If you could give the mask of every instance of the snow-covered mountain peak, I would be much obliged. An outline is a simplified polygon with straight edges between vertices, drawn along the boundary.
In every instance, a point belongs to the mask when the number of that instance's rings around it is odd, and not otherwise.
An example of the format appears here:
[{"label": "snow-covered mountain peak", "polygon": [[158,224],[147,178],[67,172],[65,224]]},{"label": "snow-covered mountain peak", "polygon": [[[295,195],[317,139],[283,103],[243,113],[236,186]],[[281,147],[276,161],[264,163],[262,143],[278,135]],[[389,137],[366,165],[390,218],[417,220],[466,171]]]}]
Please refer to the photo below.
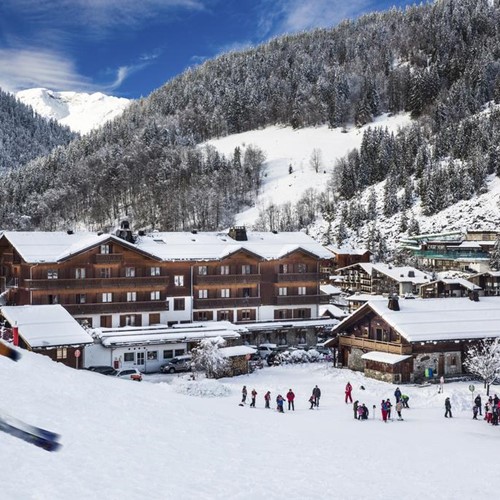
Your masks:
[{"label": "snow-covered mountain peak", "polygon": [[15,95],[21,102],[32,107],[37,113],[44,117],[53,119],[79,133],[85,134],[98,127],[121,114],[132,101],[128,99],[111,96],[98,92],[90,94],[67,91],[58,92],[43,88],[35,88],[20,91]]}]

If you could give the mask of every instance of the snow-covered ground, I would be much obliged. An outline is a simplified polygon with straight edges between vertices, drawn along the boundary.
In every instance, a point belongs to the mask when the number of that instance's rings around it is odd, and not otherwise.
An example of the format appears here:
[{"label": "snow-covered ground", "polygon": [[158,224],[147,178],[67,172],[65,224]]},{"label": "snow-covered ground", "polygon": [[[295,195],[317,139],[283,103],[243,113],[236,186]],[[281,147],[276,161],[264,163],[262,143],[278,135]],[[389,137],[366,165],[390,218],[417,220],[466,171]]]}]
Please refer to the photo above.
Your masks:
[{"label": "snow-covered ground", "polygon": [[[266,498],[279,499],[334,498],[339,499],[434,498],[456,500],[474,498],[489,491],[494,495],[498,466],[495,451],[500,429],[472,419],[469,382],[445,384],[445,394],[438,394],[436,385],[426,387],[404,386],[411,409],[404,411],[405,422],[382,423],[378,409],[364,423],[354,420],[351,406],[342,401],[347,380],[354,386],[353,396],[371,409],[384,398],[393,398],[395,386],[368,379],[359,373],[331,368],[327,363],[266,368],[251,375],[218,381],[204,380],[189,382],[188,376],[150,375],[141,383],[70,369],[39,355],[23,351],[19,363],[0,356],[0,375],[2,382],[2,408],[17,417],[61,433],[63,448],[57,453],[49,453],[1,432],[0,445],[2,452],[2,499],[107,499],[245,499]],[[290,387],[296,394],[296,411],[283,414],[264,409],[263,394],[269,389],[274,399],[279,392],[284,396]],[[256,409],[238,406],[242,384],[258,392]],[[309,410],[308,397],[316,384],[322,389],[320,410]],[[451,396],[454,419],[444,419],[444,396]]]},{"label": "snow-covered ground", "polygon": [[[260,207],[273,203],[277,205],[290,201],[298,201],[304,192],[311,188],[322,192],[331,176],[336,160],[361,145],[363,133],[367,127],[382,127],[394,132],[410,123],[411,119],[407,113],[393,116],[382,115],[372,123],[361,128],[349,127],[343,133],[341,128],[331,129],[325,126],[297,129],[287,126],[274,126],[233,135],[207,142],[212,145],[219,151],[227,156],[231,156],[238,145],[243,150],[250,145],[257,146],[266,153],[265,174],[262,189],[255,206],[237,215],[235,223],[250,226],[256,221]],[[321,158],[321,166],[316,173],[310,162],[313,150],[318,150]],[[289,175],[289,165],[294,171]]]},{"label": "snow-covered ground", "polygon": [[90,94],[65,91],[66,92],[57,92],[42,88],[35,88],[17,92],[16,97],[25,104],[32,107],[37,113],[46,118],[51,118],[79,133],[85,134],[118,116],[130,105],[131,100],[107,95],[98,92]]}]

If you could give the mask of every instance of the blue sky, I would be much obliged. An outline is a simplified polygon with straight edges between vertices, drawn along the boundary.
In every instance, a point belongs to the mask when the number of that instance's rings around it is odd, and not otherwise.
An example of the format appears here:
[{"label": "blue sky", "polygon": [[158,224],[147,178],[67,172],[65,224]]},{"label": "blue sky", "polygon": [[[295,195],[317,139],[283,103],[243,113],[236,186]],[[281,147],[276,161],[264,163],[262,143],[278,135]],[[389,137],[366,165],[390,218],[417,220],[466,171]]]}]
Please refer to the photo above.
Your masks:
[{"label": "blue sky", "polygon": [[0,85],[4,90],[13,91],[36,87],[44,87],[54,90],[93,92],[97,91],[130,98],[145,96],[188,67],[196,65],[225,52],[257,45],[277,35],[320,27],[334,26],[343,19],[356,17],[367,12],[412,4],[414,0],[70,0],[0,0]]}]

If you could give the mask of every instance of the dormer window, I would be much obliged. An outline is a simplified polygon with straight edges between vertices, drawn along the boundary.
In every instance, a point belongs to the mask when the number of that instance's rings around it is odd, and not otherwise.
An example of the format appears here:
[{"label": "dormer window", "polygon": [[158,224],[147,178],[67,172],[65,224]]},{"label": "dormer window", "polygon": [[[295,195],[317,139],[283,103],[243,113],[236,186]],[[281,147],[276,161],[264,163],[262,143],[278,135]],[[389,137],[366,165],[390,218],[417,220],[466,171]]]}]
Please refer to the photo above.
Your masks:
[{"label": "dormer window", "polygon": [[100,254],[109,254],[111,253],[111,249],[109,244],[103,244],[101,245],[100,246]]}]

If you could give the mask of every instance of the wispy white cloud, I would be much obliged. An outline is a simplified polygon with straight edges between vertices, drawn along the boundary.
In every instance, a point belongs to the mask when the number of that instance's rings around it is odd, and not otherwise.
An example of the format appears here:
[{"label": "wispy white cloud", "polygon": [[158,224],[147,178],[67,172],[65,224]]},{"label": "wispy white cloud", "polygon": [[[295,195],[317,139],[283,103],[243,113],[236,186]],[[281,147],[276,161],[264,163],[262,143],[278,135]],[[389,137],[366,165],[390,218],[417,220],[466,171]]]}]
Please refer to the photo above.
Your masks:
[{"label": "wispy white cloud", "polygon": [[258,35],[263,38],[280,34],[300,31],[320,27],[334,26],[344,19],[357,17],[373,5],[373,0],[262,0],[260,4],[260,16],[258,22]]},{"label": "wispy white cloud", "polygon": [[52,25],[72,26],[77,25],[91,32],[119,26],[134,26],[166,14],[177,9],[194,10],[203,10],[208,0],[52,0],[48,1],[34,0],[2,0],[5,9],[21,14],[31,21],[39,25]]},{"label": "wispy white cloud", "polygon": [[0,87],[11,92],[33,87],[43,87],[55,90],[71,90],[90,91],[95,87],[89,79],[79,74],[73,62],[60,53],[45,51],[34,48],[24,48],[22,49],[0,49],[0,65],[2,69],[0,75]]}]

